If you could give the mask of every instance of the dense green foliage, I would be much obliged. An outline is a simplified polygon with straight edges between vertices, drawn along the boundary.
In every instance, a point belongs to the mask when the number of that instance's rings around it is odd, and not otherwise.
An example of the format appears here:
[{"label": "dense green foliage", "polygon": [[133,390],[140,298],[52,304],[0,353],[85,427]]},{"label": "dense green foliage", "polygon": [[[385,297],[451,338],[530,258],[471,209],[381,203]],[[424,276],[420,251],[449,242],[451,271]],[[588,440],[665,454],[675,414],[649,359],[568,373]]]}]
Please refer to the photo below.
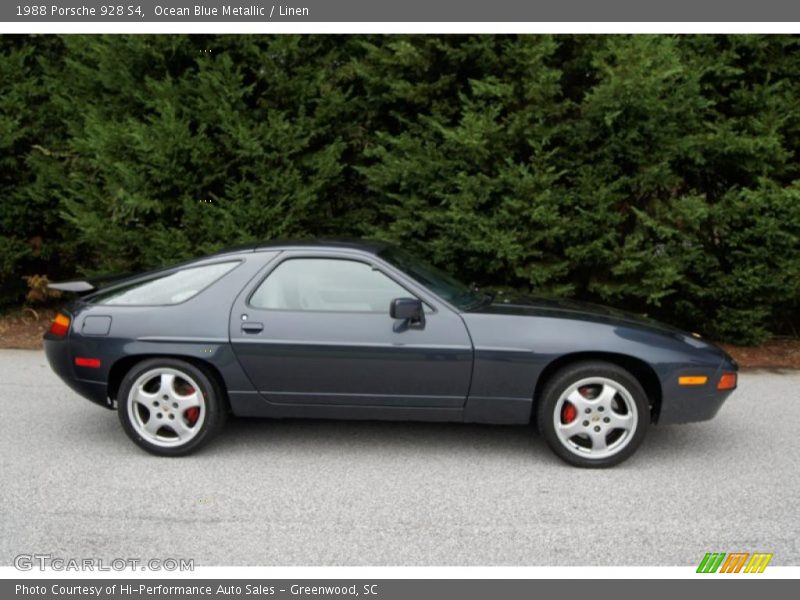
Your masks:
[{"label": "dense green foliage", "polygon": [[800,38],[780,36],[163,36],[5,36],[0,39],[0,302],[17,302],[24,296],[23,274],[47,274],[52,278],[148,268],[253,239],[330,235],[377,237],[401,242],[471,282],[596,300],[641,312],[726,340],[752,343],[770,334],[796,331],[800,317]]}]

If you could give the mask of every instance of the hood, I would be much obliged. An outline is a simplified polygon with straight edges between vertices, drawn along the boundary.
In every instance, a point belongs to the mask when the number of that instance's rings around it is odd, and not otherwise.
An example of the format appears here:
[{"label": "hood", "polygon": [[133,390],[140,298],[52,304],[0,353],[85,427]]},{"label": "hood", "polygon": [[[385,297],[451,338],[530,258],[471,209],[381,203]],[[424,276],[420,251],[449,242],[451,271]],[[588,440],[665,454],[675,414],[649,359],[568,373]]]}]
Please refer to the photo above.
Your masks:
[{"label": "hood", "polygon": [[568,299],[511,293],[498,293],[490,303],[470,311],[478,313],[541,316],[546,317],[578,319],[604,322],[613,324],[636,325],[671,335],[688,336],[694,338],[691,334],[648,317],[600,305]]},{"label": "hood", "polygon": [[512,293],[497,293],[492,302],[468,311],[472,313],[486,314],[556,318],[587,321],[623,327],[633,327],[677,340],[700,351],[709,352],[724,358],[735,365],[735,361],[722,349],[716,345],[703,339],[697,334],[693,334],[644,316],[600,305],[567,299]]}]

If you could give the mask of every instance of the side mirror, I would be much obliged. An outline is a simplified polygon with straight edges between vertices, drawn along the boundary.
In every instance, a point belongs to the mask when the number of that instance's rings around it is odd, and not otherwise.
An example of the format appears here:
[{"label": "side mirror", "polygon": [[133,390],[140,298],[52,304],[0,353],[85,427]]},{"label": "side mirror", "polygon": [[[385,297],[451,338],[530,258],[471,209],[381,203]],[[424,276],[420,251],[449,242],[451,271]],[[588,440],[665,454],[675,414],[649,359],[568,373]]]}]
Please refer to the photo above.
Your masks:
[{"label": "side mirror", "polygon": [[391,301],[390,308],[390,316],[394,319],[400,319],[404,321],[407,326],[421,326],[425,324],[424,311],[422,301],[416,298],[396,298]]}]

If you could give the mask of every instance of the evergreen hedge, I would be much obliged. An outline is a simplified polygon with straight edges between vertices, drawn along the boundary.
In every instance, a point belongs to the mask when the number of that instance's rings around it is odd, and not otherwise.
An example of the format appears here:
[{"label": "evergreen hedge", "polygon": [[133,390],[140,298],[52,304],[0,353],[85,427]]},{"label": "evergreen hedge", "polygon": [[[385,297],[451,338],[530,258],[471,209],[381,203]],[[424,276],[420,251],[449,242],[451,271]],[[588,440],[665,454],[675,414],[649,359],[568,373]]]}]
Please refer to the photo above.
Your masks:
[{"label": "evergreen hedge", "polygon": [[24,275],[47,274],[51,279],[154,267],[253,239],[336,235],[376,237],[399,242],[476,284],[557,294],[614,304],[728,341],[753,344],[773,333],[796,333],[800,295],[800,38],[792,36],[515,36],[495,35],[341,36],[70,36],[0,36],[0,303],[18,303],[25,295]]}]

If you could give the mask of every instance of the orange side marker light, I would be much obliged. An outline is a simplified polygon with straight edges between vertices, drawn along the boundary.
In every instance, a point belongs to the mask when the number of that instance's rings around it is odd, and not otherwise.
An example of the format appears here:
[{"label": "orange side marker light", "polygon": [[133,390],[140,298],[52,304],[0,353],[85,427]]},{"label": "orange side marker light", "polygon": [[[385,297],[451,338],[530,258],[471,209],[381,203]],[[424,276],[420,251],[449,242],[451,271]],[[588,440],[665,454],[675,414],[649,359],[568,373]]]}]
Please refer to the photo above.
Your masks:
[{"label": "orange side marker light", "polygon": [[736,388],[737,384],[737,374],[734,372],[726,372],[722,374],[717,385],[717,390],[731,390]]}]

